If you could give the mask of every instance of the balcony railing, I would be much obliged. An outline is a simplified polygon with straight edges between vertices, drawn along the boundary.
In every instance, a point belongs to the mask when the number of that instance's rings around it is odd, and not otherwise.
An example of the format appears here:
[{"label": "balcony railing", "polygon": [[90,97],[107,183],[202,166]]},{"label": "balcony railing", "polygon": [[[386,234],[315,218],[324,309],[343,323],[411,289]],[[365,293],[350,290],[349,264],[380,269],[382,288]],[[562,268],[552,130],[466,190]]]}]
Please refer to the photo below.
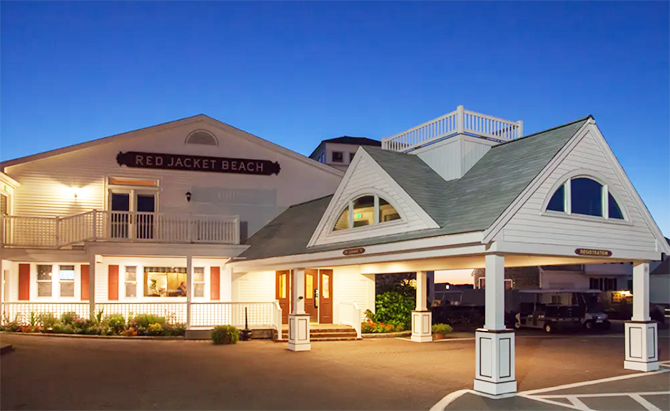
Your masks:
[{"label": "balcony railing", "polygon": [[465,134],[501,142],[511,141],[523,136],[523,121],[514,122],[466,110],[462,106],[458,106],[457,110],[403,132],[394,136],[382,139],[382,149],[399,152],[408,152],[458,134]]},{"label": "balcony railing", "polygon": [[111,211],[92,211],[64,217],[3,216],[3,245],[10,247],[33,247],[56,248],[93,241],[115,241],[184,243],[239,244],[240,232],[238,216],[229,216]]}]

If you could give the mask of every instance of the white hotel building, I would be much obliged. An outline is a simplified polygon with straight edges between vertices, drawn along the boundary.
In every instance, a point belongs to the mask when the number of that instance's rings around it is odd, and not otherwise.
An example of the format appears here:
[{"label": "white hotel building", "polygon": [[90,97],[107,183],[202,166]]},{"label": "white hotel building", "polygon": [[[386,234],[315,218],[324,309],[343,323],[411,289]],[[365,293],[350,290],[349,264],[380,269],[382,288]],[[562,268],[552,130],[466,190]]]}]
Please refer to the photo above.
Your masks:
[{"label": "white hotel building", "polygon": [[[669,246],[591,116],[525,137],[520,123],[468,111],[459,109],[382,141],[382,148],[360,147],[345,173],[218,121],[201,115],[1,163],[2,237],[2,306],[6,316],[42,311],[92,313],[149,313],[172,316],[192,330],[227,323],[242,326],[246,307],[251,328],[279,328],[289,322],[289,350],[310,350],[310,324],[348,324],[359,332],[363,310],[374,309],[375,274],[417,271],[417,307],[413,314],[412,340],[430,341],[431,314],[426,308],[426,271],[486,268],[486,311],[484,327],[478,331],[475,389],[495,395],[515,391],[514,332],[504,327],[504,267],[619,262],[634,262],[633,320],[626,325],[625,368],[647,371],[658,368],[656,323],[649,321],[649,263],[670,252]],[[179,294],[180,283],[186,284],[186,296]]]}]

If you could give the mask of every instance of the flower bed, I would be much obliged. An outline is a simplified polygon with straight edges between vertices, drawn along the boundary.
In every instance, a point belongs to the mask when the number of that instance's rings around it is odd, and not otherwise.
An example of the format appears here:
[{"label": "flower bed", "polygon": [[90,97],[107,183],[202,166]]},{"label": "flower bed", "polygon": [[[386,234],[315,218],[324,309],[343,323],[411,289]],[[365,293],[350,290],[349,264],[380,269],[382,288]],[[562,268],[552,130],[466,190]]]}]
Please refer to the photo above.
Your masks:
[{"label": "flower bed", "polygon": [[0,331],[30,333],[76,334],[87,335],[120,336],[184,336],[186,328],[184,323],[178,323],[164,317],[142,314],[127,318],[119,314],[113,314],[104,316],[101,310],[94,318],[88,319],[80,317],[74,312],[63,313],[59,319],[50,313],[31,314],[27,320],[18,316],[12,321],[4,314],[0,327]]},{"label": "flower bed", "polygon": [[366,320],[368,321],[362,323],[361,332],[366,334],[373,333],[390,333],[401,332],[405,330],[403,324],[397,324],[389,323],[377,322],[370,320]]}]

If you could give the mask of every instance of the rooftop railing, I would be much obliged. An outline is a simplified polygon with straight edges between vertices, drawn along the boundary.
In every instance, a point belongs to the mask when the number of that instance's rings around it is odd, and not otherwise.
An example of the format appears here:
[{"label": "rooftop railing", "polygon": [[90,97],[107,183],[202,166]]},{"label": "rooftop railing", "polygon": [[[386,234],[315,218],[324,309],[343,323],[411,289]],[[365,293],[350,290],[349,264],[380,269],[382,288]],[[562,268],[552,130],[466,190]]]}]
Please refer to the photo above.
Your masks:
[{"label": "rooftop railing", "polygon": [[523,121],[515,122],[466,110],[462,106],[458,106],[457,110],[417,126],[394,136],[382,139],[382,149],[399,152],[409,152],[459,134],[464,134],[500,142],[510,141],[523,136]]}]

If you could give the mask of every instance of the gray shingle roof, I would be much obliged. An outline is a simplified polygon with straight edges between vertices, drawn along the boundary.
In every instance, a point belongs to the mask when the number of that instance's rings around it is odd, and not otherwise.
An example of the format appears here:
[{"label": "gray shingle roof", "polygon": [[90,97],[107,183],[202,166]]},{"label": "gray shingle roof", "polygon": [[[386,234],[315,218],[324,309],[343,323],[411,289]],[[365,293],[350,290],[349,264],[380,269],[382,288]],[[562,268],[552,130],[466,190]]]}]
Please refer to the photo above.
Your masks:
[{"label": "gray shingle roof", "polygon": [[586,122],[590,116],[574,122],[492,147],[461,179],[445,181],[416,155],[392,152],[370,147],[362,147],[440,226],[439,228],[353,241],[324,246],[306,247],[332,197],[325,197],[291,207],[247,240],[246,244],[252,246],[240,255],[248,260],[331,250],[408,240],[434,236],[486,230],[533,180]]}]

